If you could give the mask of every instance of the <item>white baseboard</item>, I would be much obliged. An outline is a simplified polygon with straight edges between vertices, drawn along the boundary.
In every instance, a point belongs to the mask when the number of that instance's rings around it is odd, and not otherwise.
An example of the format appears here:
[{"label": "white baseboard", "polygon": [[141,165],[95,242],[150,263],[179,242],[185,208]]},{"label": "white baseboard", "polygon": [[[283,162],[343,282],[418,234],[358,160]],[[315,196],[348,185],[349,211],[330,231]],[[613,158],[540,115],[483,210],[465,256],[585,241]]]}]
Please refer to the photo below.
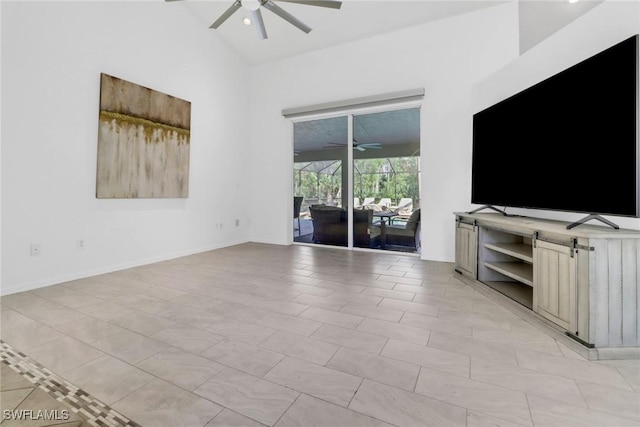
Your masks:
[{"label": "white baseboard", "polygon": [[0,296],[5,296],[20,292],[24,292],[44,287],[95,276],[110,273],[127,269],[156,263],[209,251],[245,243],[249,241],[238,241],[236,242],[229,242],[213,245],[192,250],[173,253],[162,256],[146,258],[130,262],[111,265],[73,273],[20,284],[16,286],[3,286],[0,290]]}]

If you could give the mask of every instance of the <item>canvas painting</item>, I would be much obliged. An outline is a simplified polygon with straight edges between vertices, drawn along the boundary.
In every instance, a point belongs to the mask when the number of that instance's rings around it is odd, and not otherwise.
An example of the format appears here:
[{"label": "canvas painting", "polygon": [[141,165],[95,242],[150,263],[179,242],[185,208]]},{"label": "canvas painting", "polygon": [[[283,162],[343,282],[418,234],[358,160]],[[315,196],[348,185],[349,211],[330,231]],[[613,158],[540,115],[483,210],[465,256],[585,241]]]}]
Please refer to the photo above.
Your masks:
[{"label": "canvas painting", "polygon": [[188,198],[189,179],[190,127],[191,103],[173,96],[126,81],[103,73],[101,77],[96,194],[97,198]]}]

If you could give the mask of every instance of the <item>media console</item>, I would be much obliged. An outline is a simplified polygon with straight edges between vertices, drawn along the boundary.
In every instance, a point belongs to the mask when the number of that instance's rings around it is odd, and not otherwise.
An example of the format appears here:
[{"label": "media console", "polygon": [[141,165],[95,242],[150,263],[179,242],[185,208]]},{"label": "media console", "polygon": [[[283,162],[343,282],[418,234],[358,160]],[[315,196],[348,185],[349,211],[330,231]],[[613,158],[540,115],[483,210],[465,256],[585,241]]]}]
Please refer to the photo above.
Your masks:
[{"label": "media console", "polygon": [[567,222],[502,215],[498,213],[456,213],[455,269],[461,280],[479,290],[489,297],[501,301],[563,340],[588,359],[640,358],[640,231],[619,229],[596,225],[585,225],[567,230]]}]

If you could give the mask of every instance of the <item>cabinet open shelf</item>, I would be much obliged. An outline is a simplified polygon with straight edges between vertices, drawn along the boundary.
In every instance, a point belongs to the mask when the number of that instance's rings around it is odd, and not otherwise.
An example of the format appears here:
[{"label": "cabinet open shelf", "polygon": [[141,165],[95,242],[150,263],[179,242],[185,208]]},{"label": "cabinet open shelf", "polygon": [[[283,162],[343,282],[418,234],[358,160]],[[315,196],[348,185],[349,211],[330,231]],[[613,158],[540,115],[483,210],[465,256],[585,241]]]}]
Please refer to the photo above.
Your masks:
[{"label": "cabinet open shelf", "polygon": [[487,268],[491,269],[528,286],[533,287],[533,269],[531,264],[515,262],[485,262],[484,264]]},{"label": "cabinet open shelf", "polygon": [[490,227],[479,227],[478,280],[486,284],[530,309],[533,303],[533,250],[531,237]]},{"label": "cabinet open shelf", "polygon": [[489,249],[500,252],[513,257],[517,258],[526,262],[533,263],[533,251],[532,246],[527,244],[521,243],[485,243],[484,246]]}]

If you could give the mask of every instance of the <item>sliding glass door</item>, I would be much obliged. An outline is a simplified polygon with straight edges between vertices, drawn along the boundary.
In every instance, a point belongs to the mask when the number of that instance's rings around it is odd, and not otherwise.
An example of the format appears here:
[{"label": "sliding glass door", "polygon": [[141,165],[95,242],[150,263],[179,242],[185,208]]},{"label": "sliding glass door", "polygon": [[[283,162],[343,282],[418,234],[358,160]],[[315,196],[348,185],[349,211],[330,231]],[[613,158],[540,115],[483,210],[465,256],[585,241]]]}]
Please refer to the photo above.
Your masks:
[{"label": "sliding glass door", "polygon": [[[420,108],[405,109],[362,114],[355,114],[323,119],[294,122],[294,242],[417,253],[420,249],[420,122]],[[300,205],[298,211],[295,206],[296,200]]]}]

